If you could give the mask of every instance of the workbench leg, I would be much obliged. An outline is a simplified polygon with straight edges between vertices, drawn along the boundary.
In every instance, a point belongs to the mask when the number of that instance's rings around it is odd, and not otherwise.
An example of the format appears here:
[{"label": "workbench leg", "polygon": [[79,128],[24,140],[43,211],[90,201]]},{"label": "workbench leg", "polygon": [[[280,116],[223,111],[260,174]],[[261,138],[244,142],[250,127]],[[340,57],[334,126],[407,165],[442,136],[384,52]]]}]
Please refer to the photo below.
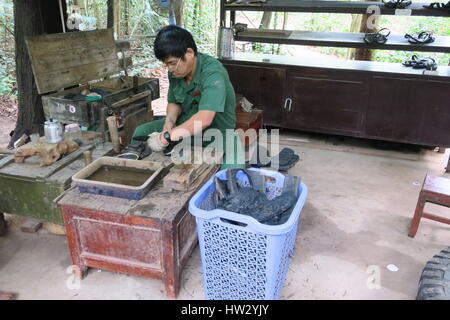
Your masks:
[{"label": "workbench leg", "polygon": [[72,265],[78,267],[78,270],[75,270],[75,275],[79,277],[80,280],[84,278],[87,273],[88,267],[83,264],[80,255],[81,248],[79,246],[80,242],[77,235],[78,235],[77,231],[74,225],[73,215],[70,209],[63,208],[62,210],[66,232],[66,236],[71,257]]},{"label": "workbench leg", "polygon": [[163,221],[162,226],[163,259],[164,263],[164,270],[163,274],[166,292],[166,296],[170,298],[176,298],[178,294],[180,285],[180,272],[178,264],[178,238],[175,232],[175,229],[172,223],[168,221]]},{"label": "workbench leg", "polygon": [[6,234],[6,222],[4,218],[4,215],[1,211],[0,213],[0,236],[2,236]]}]

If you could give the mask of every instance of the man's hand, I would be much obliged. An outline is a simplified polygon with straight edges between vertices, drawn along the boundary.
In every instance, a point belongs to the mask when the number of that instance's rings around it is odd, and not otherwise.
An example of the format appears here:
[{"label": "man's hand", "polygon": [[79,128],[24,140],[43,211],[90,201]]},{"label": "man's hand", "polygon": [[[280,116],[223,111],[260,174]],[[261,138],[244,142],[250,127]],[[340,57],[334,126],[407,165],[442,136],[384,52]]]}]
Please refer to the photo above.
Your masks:
[{"label": "man's hand", "polygon": [[164,134],[166,131],[164,130],[160,133],[159,138],[159,139],[162,145],[167,145],[170,143],[164,138]]},{"label": "man's hand", "polygon": [[170,132],[175,126],[175,122],[172,120],[166,118],[166,119],[162,132],[168,131]]}]

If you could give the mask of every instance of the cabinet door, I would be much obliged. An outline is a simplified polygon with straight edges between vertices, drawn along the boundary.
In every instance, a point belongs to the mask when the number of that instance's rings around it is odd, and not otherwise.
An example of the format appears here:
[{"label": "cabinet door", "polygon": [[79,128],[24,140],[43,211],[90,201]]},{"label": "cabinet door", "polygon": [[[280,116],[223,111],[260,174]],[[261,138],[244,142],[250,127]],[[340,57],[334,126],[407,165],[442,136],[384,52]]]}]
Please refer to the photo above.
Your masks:
[{"label": "cabinet door", "polygon": [[290,88],[289,93],[293,103],[289,103],[285,113],[286,125],[291,128],[295,128],[320,132],[341,134],[353,136],[359,136],[361,132],[361,127],[363,115],[367,106],[369,88],[367,79],[362,76],[344,74],[338,71],[334,73],[324,74],[307,73],[295,74],[288,77]]},{"label": "cabinet door", "polygon": [[233,85],[235,92],[243,95],[253,104],[255,108],[263,110],[263,120],[264,124],[278,126],[282,125],[282,109],[284,102],[283,96],[284,94],[284,86],[286,78],[286,70],[281,68],[269,68],[256,66],[252,66],[228,64],[224,64],[229,73],[230,79]]},{"label": "cabinet door", "polygon": [[373,77],[365,130],[368,137],[381,138],[389,140],[435,146],[450,146],[450,82],[380,77]]}]

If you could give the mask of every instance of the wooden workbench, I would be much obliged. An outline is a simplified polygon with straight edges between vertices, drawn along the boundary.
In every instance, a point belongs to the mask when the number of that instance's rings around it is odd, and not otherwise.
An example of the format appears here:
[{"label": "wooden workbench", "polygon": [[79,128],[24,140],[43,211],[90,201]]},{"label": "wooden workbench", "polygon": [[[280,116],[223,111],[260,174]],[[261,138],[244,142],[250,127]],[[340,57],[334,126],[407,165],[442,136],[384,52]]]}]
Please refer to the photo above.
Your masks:
[{"label": "wooden workbench", "polygon": [[[89,267],[153,278],[160,278],[164,280],[167,297],[176,298],[179,289],[181,270],[197,243],[197,236],[195,219],[188,211],[188,202],[194,194],[218,169],[218,165],[211,165],[196,179],[188,191],[173,191],[164,188],[162,180],[142,199],[137,201],[92,194],[80,193],[77,188],[72,188],[65,192],[61,198],[56,201],[63,213],[67,234],[68,244],[73,264],[80,268],[80,276],[83,277]],[[144,160],[161,161],[170,161],[170,158],[162,156],[157,152]]]}]

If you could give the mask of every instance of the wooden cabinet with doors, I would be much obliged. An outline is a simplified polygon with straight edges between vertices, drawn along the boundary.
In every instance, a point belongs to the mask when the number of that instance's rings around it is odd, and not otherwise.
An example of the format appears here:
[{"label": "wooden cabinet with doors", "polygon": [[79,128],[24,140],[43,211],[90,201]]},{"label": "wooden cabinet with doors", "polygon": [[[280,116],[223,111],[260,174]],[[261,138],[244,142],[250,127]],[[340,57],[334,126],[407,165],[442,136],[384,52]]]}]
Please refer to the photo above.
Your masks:
[{"label": "wooden cabinet with doors", "polygon": [[264,68],[252,66],[228,64],[224,63],[229,74],[230,78],[236,92],[243,95],[259,109],[263,110],[264,117],[268,117],[263,122],[268,125],[278,126],[282,126],[283,121],[282,116],[281,109],[284,105],[284,89],[286,77],[286,70],[283,68]]},{"label": "wooden cabinet with doors", "polygon": [[375,76],[372,79],[371,89],[365,127],[365,135],[370,138],[375,138],[394,141],[435,146],[450,146],[450,81],[434,81],[397,77]]},{"label": "wooden cabinet with doors", "polygon": [[324,65],[319,62],[310,61],[301,65],[293,65],[289,59],[277,59],[270,55],[270,68],[264,60],[269,60],[264,54],[253,57],[243,54],[232,60],[221,60],[228,71],[235,90],[248,98],[258,108],[263,109],[263,120],[265,125],[308,131],[407,143],[429,146],[450,147],[450,67],[441,67],[438,75],[423,75],[422,71],[386,63],[362,62],[338,62]]},{"label": "wooden cabinet with doors", "polygon": [[362,124],[363,114],[366,108],[369,89],[368,77],[344,72],[315,72],[299,68],[292,70],[287,79],[288,87],[286,94],[288,101],[286,110],[284,110],[285,116],[284,126],[289,128],[348,135],[355,136],[360,136],[362,132]]},{"label": "wooden cabinet with doors", "polygon": [[[295,129],[433,146],[450,147],[450,66],[439,65],[436,73],[423,74],[421,70],[406,67],[399,63],[387,63],[372,61],[359,61],[335,59],[312,54],[295,57],[249,53],[236,53],[232,60],[222,60],[232,76],[236,91],[247,96],[264,111],[263,119],[265,124]],[[331,32],[297,30],[261,29],[253,26],[243,27],[244,21],[237,21],[237,11],[277,12],[303,12],[349,14],[366,14],[371,6],[378,6],[382,15],[397,15],[401,12],[394,8],[386,7],[384,1],[292,1],[268,0],[259,4],[221,0],[220,27],[236,27],[237,23],[242,24],[234,31],[234,40],[242,42],[371,49],[407,51],[430,54],[435,52],[450,53],[450,37],[435,35],[435,41],[427,44],[411,43],[401,34],[390,34],[388,41],[382,44],[369,44],[364,41],[364,32]],[[426,8],[427,3],[414,2],[405,9],[409,16],[450,17],[449,11]],[[251,70],[252,74],[246,75],[244,70]],[[246,81],[244,77],[251,77],[252,81]],[[450,160],[446,170],[450,171]]]}]

